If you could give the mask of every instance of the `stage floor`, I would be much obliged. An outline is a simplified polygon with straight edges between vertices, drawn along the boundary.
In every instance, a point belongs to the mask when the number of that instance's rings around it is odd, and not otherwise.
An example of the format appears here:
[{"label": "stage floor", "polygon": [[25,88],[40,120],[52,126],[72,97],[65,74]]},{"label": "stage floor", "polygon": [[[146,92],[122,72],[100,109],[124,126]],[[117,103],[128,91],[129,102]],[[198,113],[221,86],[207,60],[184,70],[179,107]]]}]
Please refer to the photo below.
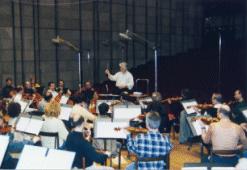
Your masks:
[{"label": "stage floor", "polygon": [[[188,162],[193,163],[199,163],[200,161],[200,148],[199,144],[194,144],[190,150],[188,150],[188,145],[183,144],[179,144],[178,139],[178,135],[176,135],[174,140],[173,138],[172,140],[172,144],[173,142],[174,147],[171,153],[170,158],[170,170],[179,170],[183,167],[184,163]],[[126,166],[133,161],[134,161],[134,157],[131,156],[130,158],[127,157],[127,153],[128,152],[124,151],[122,153],[122,162],[121,169],[125,169]],[[114,158],[113,163],[113,167],[117,169],[117,164],[118,160]]]}]

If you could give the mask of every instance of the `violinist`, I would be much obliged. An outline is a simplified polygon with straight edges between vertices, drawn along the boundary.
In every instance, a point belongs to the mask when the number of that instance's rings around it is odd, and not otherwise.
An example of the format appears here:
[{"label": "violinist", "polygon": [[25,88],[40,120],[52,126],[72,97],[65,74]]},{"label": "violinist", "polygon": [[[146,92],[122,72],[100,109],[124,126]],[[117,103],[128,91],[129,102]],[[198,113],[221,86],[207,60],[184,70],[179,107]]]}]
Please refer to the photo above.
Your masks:
[{"label": "violinist", "polygon": [[[133,153],[137,155],[137,157],[142,158],[149,158],[163,156],[168,155],[171,150],[173,146],[170,142],[169,138],[167,136],[163,136],[158,130],[161,122],[161,119],[158,112],[149,112],[146,117],[146,126],[148,130],[148,132],[144,134],[138,134],[137,136],[133,137],[129,134],[127,137],[127,147],[128,151]],[[137,168],[135,164],[136,163],[131,163],[131,164],[127,166],[126,170],[145,169],[164,169],[165,165],[165,161],[161,161],[157,162],[158,161],[154,162],[139,162],[137,166],[139,167]]]},{"label": "violinist", "polygon": [[44,92],[46,93],[48,91],[51,93],[53,98],[55,98],[58,94],[56,91],[56,86],[54,82],[50,82],[48,83],[48,87],[47,91]]},{"label": "violinist", "polygon": [[90,81],[86,81],[83,88],[82,87],[81,94],[84,102],[85,101],[87,104],[88,106],[93,98],[94,98],[95,92],[94,88],[92,87],[92,83]]},{"label": "violinist", "polygon": [[234,96],[235,102],[231,105],[232,113],[232,118],[233,122],[234,122],[238,124],[244,123],[246,118],[244,116],[240,110],[242,108],[247,106],[247,104],[244,99],[243,94],[241,90],[237,89],[236,91],[235,89]]},{"label": "violinist", "polygon": [[160,133],[164,133],[168,131],[169,133],[170,127],[168,130],[168,125],[169,121],[168,116],[168,111],[165,105],[161,103],[162,97],[162,95],[158,92],[153,92],[152,95],[152,103],[149,104],[147,108],[147,112],[153,111],[159,113],[161,120],[161,122],[159,128]]},{"label": "violinist", "polygon": [[2,90],[1,94],[2,98],[10,98],[11,97],[10,94],[11,90],[13,90],[14,89],[13,84],[13,82],[11,78],[7,78],[6,80],[6,84],[2,89]]},{"label": "violinist", "polygon": [[[230,116],[231,112],[230,107],[227,105],[223,104],[218,108],[217,112],[218,116],[220,119],[220,121],[216,123],[212,123],[209,127],[207,131],[206,131],[205,127],[202,127],[202,138],[205,144],[211,143],[212,145],[212,149],[215,150],[238,150],[242,149],[245,144],[246,146],[246,137],[244,132],[242,128],[238,125],[234,123],[230,120]],[[237,164],[238,160],[238,155],[234,154],[230,155],[219,154],[215,153],[211,158],[213,163],[223,163],[232,164],[230,165],[234,166]]]},{"label": "violinist", "polygon": [[65,83],[63,79],[62,81],[61,78],[58,83],[58,88],[57,86],[56,91],[59,93],[66,94],[69,89],[65,87]]},{"label": "violinist", "polygon": [[207,113],[212,117],[217,117],[217,109],[222,105],[223,99],[222,94],[218,93],[213,93],[211,98],[212,106],[211,108],[206,109]]},{"label": "violinist", "polygon": [[24,87],[24,93],[29,95],[33,95],[34,91],[35,92],[33,88],[31,83],[28,81],[26,81]]}]

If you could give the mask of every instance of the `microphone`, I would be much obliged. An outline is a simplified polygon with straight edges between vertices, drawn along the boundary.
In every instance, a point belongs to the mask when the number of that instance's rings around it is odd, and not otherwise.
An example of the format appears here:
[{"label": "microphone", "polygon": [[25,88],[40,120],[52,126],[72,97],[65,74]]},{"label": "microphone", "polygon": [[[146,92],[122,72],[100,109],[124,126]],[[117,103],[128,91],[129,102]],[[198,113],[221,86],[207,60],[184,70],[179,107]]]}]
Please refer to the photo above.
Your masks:
[{"label": "microphone", "polygon": [[61,36],[57,36],[57,37],[52,39],[51,41],[55,44],[60,44],[64,41],[59,37]]},{"label": "microphone", "polygon": [[119,33],[119,37],[126,40],[132,40],[132,38],[127,34],[128,32],[126,30],[126,33]]}]

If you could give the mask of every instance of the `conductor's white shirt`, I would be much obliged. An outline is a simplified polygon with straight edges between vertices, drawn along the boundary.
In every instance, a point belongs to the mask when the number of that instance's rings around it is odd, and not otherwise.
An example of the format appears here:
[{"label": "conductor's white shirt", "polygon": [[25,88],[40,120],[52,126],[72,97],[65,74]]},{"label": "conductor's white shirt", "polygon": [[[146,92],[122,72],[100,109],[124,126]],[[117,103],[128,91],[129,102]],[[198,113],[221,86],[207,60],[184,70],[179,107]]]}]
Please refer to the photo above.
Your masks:
[{"label": "conductor's white shirt", "polygon": [[114,75],[109,75],[109,79],[112,81],[116,81],[116,86],[118,87],[123,86],[127,86],[130,91],[133,88],[134,84],[133,76],[130,72],[126,71],[125,73],[121,72],[119,72]]}]

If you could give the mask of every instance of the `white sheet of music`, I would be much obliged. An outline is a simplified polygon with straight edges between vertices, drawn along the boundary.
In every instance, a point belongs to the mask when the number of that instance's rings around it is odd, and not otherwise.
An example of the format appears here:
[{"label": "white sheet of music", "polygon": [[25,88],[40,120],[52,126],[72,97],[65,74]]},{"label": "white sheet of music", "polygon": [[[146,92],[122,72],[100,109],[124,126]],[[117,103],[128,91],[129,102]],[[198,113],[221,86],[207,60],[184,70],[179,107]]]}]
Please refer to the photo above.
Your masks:
[{"label": "white sheet of music", "polygon": [[27,127],[25,132],[33,134],[38,135],[41,130],[41,129],[43,125],[43,121],[41,120],[35,119],[31,119]]},{"label": "white sheet of music", "polygon": [[235,170],[235,168],[233,167],[212,167],[211,170]]},{"label": "white sheet of music", "polygon": [[201,120],[195,120],[197,121],[193,121],[192,124],[194,127],[197,135],[200,136],[202,133],[202,129],[201,129],[204,125],[206,128],[206,132],[208,128],[208,126],[204,124]]},{"label": "white sheet of music", "polygon": [[17,132],[18,131],[26,132],[25,131],[30,121],[30,118],[26,117],[20,117],[20,118],[17,123],[16,128]]},{"label": "white sheet of music", "polygon": [[9,136],[0,135],[0,168],[2,163],[2,162],[5,155],[5,153],[7,149],[9,141]]},{"label": "white sheet of music", "polygon": [[72,165],[74,160],[75,154],[74,152],[63,151],[61,150],[49,149],[49,151],[45,161],[44,169],[71,169]]},{"label": "white sheet of music", "polygon": [[207,170],[207,167],[183,167],[182,170]]},{"label": "white sheet of music", "polygon": [[247,119],[247,109],[243,110],[242,111],[242,112],[246,119]]},{"label": "white sheet of music", "polygon": [[68,121],[71,113],[72,111],[72,107],[64,105],[61,106],[61,111],[59,117],[59,119]]},{"label": "white sheet of music", "polygon": [[26,117],[20,117],[20,118],[17,123],[16,128],[17,131],[25,132],[28,133],[38,135],[42,127],[43,123],[43,121],[41,120],[28,118]]},{"label": "white sheet of music", "polygon": [[43,147],[33,146],[29,145],[25,145],[18,162],[16,169],[31,169],[38,169],[48,170],[53,169],[71,169],[73,161],[74,161],[75,153],[73,152],[64,151],[60,150],[50,149]]},{"label": "white sheet of music", "polygon": [[[95,123],[94,132],[95,138],[110,139],[126,139],[128,133],[122,128],[125,128],[129,126],[129,123],[127,122],[112,122],[96,121]],[[118,131],[116,131],[116,127],[117,128],[121,129]]]},{"label": "white sheet of music", "polygon": [[21,105],[21,113],[25,111],[25,110],[29,105],[29,103],[21,100],[17,102]]},{"label": "white sheet of music", "polygon": [[31,169],[43,169],[44,163],[45,163],[47,148],[35,146],[27,145],[25,145],[23,150],[20,156],[16,169],[24,169],[22,170]]},{"label": "white sheet of music", "polygon": [[69,99],[69,97],[63,95],[61,98],[60,103],[61,104],[67,104],[67,103]]},{"label": "white sheet of music", "polygon": [[133,107],[125,108],[127,107],[121,108],[118,107],[114,108],[113,115],[113,121],[129,121],[131,119],[138,117],[141,113],[141,106],[137,107]]},{"label": "white sheet of music", "polygon": [[194,108],[192,107],[198,105],[197,101],[193,99],[191,100],[183,101],[181,102],[184,108],[187,113],[187,114],[191,114],[196,112]]}]

